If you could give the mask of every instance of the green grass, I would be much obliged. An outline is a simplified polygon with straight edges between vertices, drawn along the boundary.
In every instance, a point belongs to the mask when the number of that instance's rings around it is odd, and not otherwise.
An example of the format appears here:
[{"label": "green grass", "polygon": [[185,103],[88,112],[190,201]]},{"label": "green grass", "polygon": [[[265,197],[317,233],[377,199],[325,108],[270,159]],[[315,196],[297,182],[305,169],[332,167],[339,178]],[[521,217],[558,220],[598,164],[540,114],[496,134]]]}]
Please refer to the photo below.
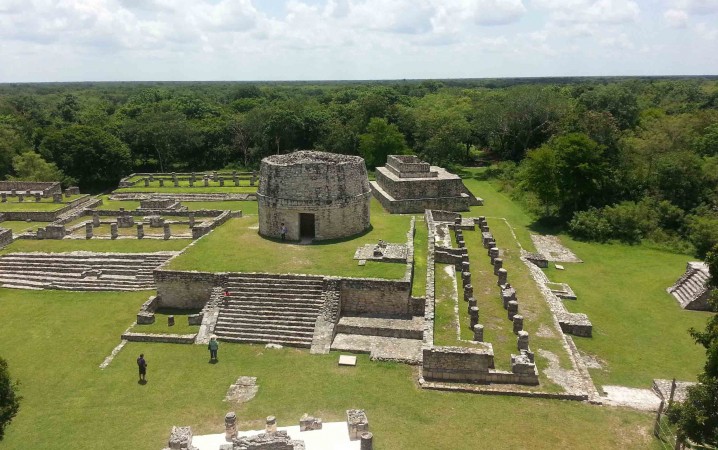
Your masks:
[{"label": "green grass", "polygon": [[133,239],[111,240],[87,240],[65,239],[63,240],[18,240],[0,250],[0,254],[19,252],[48,252],[53,253],[79,251],[108,252],[129,253],[138,253],[164,251],[179,251],[193,241],[191,239],[161,240],[141,240]]},{"label": "green grass", "polygon": [[414,242],[414,270],[412,290],[412,296],[417,297],[424,297],[426,293],[426,282],[428,239],[428,232],[427,227],[421,216],[416,216]]},{"label": "green grass", "polygon": [[63,203],[54,203],[52,198],[41,198],[41,202],[36,202],[33,196],[26,196],[24,202],[19,202],[17,197],[8,197],[8,201],[4,203],[0,203],[0,212],[18,212],[22,211],[35,212],[49,212],[56,211],[66,206],[70,202],[79,198],[83,195],[74,195],[68,198],[63,197]]},{"label": "green grass", "polygon": [[126,211],[134,210],[140,207],[140,201],[121,201],[109,200],[109,195],[103,195],[101,197],[103,201],[102,205],[96,207],[95,209],[102,210],[118,210],[121,208],[125,208]]},{"label": "green grass", "polygon": [[214,272],[234,271],[247,272],[299,273],[354,277],[372,277],[396,279],[404,276],[406,264],[368,261],[365,266],[360,266],[353,256],[357,248],[368,243],[375,244],[381,239],[388,242],[399,243],[406,242],[406,234],[409,229],[410,216],[395,216],[387,214],[376,201],[372,200],[372,230],[359,236],[335,241],[322,241],[316,244],[306,245],[279,241],[262,237],[258,233],[258,218],[254,216],[232,219],[199,241],[182,255],[172,261],[170,268],[174,270],[198,270]]},{"label": "green grass", "polygon": [[189,187],[189,181],[180,181],[178,187],[175,187],[171,181],[165,181],[164,186],[160,187],[157,180],[151,182],[149,186],[145,187],[143,182],[129,188],[120,188],[113,191],[114,193],[133,192],[147,192],[170,193],[255,193],[257,190],[257,186],[250,186],[248,180],[240,180],[240,186],[235,186],[231,178],[229,181],[225,180],[225,185],[220,187],[219,182],[210,182],[208,187],[204,187],[202,181],[195,182],[194,187]]},{"label": "green grass", "polygon": [[692,327],[702,330],[711,313],[682,310],[674,298],[665,291],[682,275],[687,261],[694,258],[638,246],[589,244],[575,241],[566,236],[561,236],[563,243],[569,246],[585,263],[579,264],[562,264],[567,270],[559,271],[553,268],[545,270],[552,281],[567,282],[577,295],[577,301],[564,301],[570,311],[587,313],[593,325],[593,338],[573,338],[581,351],[595,355],[606,363],[603,370],[592,370],[592,375],[597,385],[616,384],[648,388],[654,378],[694,380],[704,361],[704,349],[693,342],[687,330]]},{"label": "green grass", "polygon": [[199,202],[182,202],[183,205],[187,207],[190,211],[203,210],[230,210],[234,211],[241,210],[244,215],[257,215],[258,211],[258,203],[255,201],[229,201]]},{"label": "green grass", "polygon": [[3,228],[12,230],[14,234],[19,234],[27,230],[35,230],[46,226],[50,223],[46,222],[37,222],[15,221],[4,221],[0,223],[0,228]]},{"label": "green grass", "polygon": [[[180,234],[191,235],[192,231],[187,224],[170,224],[170,230],[172,235],[175,236]],[[107,224],[102,224],[97,227],[93,227],[93,236],[98,237],[107,237],[111,236],[111,225]],[[145,223],[144,230],[145,236],[164,236],[164,227],[159,227],[153,228],[146,224]],[[132,227],[118,228],[118,236],[128,236],[137,237],[137,230],[136,225]],[[73,236],[77,236],[84,237],[86,233],[85,228],[81,227],[72,233]],[[88,217],[84,217],[81,221],[87,221]]]},{"label": "green grass", "polygon": [[[155,322],[152,324],[136,324],[131,330],[131,332],[141,333],[162,334],[195,334],[199,331],[200,325],[188,325],[188,316],[200,312],[200,309],[191,310],[171,308],[163,308],[155,311]],[[175,325],[168,327],[168,316],[173,315],[175,319]]]},{"label": "green grass", "polygon": [[[276,415],[280,426],[295,425],[304,412],[321,417],[325,422],[343,421],[346,408],[364,408],[370,420],[377,450],[442,449],[474,449],[478,442],[489,442],[494,449],[524,448],[541,449],[570,448],[651,448],[655,445],[650,436],[653,415],[571,402],[426,391],[416,388],[414,368],[394,363],[371,363],[367,355],[359,355],[357,367],[337,367],[337,354],[312,355],[306,350],[290,349],[272,350],[259,346],[220,343],[218,364],[210,364],[206,346],[138,343],[128,343],[105,371],[97,367],[111,351],[149,293],[85,293],[54,291],[21,291],[1,289],[0,300],[4,326],[0,327],[0,353],[8,362],[12,377],[20,380],[22,399],[20,412],[7,430],[2,450],[97,449],[158,449],[164,447],[172,425],[191,425],[195,435],[222,432],[224,414],[231,409],[238,413],[240,429],[261,429],[265,416]],[[260,387],[256,398],[241,406],[224,403],[223,398],[230,384],[240,375],[256,376]],[[143,352],[148,363],[147,385],[138,385],[135,358]]]}]

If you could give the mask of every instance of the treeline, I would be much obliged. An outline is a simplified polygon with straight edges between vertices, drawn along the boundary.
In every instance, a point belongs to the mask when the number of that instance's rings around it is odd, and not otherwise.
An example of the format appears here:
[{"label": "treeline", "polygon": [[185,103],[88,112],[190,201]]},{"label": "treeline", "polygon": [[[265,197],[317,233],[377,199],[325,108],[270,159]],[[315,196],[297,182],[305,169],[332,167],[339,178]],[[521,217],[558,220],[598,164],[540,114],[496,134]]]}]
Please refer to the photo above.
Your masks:
[{"label": "treeline", "polygon": [[711,242],[718,242],[717,179],[718,159],[718,84],[715,79],[531,79],[305,83],[121,83],[0,85],[0,178],[63,179],[65,183],[78,183],[86,192],[112,188],[122,176],[133,171],[185,171],[228,167],[255,168],[264,156],[311,148],[364,156],[370,167],[383,164],[388,153],[414,153],[435,164],[499,164],[489,172],[538,213],[566,226],[578,237],[600,240],[619,239],[632,243],[647,238],[659,241],[691,242],[701,255]]}]

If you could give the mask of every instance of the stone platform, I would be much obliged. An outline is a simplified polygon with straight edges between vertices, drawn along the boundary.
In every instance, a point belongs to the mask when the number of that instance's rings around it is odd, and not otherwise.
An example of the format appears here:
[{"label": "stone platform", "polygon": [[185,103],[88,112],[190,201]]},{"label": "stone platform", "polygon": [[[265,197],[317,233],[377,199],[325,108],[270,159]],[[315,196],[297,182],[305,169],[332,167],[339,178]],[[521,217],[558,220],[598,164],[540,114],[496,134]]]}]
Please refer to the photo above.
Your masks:
[{"label": "stone platform", "polygon": [[331,347],[332,350],[353,352],[356,353],[366,353],[370,354],[372,360],[393,361],[416,365],[421,363],[422,355],[421,349],[422,345],[422,340],[351,334],[343,334],[339,333],[335,337]]},{"label": "stone platform", "polygon": [[[286,431],[292,439],[304,441],[306,450],[360,450],[360,440],[350,441],[346,422],[331,422],[329,423],[323,423],[322,429],[300,432],[300,426],[282,427],[278,427],[277,431]],[[217,450],[221,447],[219,446],[229,444],[225,439],[225,433],[217,434],[193,436],[192,445],[199,450]],[[239,431],[238,436],[243,437],[256,435],[265,431],[263,430],[250,430],[248,431]]]}]

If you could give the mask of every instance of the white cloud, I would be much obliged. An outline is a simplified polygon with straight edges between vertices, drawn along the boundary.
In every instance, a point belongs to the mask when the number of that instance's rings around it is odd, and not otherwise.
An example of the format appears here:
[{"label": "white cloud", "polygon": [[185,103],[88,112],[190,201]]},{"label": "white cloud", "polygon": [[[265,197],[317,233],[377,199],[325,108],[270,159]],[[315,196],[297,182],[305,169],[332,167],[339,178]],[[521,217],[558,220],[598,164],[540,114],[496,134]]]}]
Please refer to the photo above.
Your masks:
[{"label": "white cloud", "polygon": [[550,11],[552,20],[564,23],[608,23],[617,24],[635,22],[638,18],[640,14],[640,7],[635,1],[609,0],[533,0],[531,5]]},{"label": "white cloud", "polygon": [[703,15],[713,14],[718,12],[718,0],[673,0],[672,3],[675,9],[680,9],[692,14]]},{"label": "white cloud", "polygon": [[671,9],[664,12],[664,18],[668,24],[670,26],[674,28],[686,28],[688,25],[689,17],[687,13],[682,10]]}]

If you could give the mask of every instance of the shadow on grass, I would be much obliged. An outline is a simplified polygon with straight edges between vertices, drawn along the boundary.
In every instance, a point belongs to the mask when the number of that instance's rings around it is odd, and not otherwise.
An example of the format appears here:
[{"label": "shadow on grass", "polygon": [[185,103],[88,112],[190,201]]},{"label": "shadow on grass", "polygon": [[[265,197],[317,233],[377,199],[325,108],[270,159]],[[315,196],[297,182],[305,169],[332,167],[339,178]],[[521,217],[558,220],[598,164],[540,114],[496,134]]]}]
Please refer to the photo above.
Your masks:
[{"label": "shadow on grass", "polygon": [[154,313],[161,315],[190,315],[199,313],[201,310],[201,308],[186,309],[176,308],[163,307],[157,309]]},{"label": "shadow on grass", "polygon": [[[371,233],[374,229],[373,225],[370,225],[367,229],[357,234],[341,238],[335,239],[324,240],[316,241],[312,241],[309,245],[316,246],[329,245],[347,242],[352,241],[359,238]],[[275,243],[281,244],[283,243],[288,244],[299,245],[303,240],[284,240],[284,241],[279,238],[275,238],[267,236],[264,236],[258,233],[258,236],[263,240]]]},{"label": "shadow on grass", "polygon": [[566,229],[565,221],[557,217],[542,217],[529,224],[528,228],[533,234],[552,235],[559,234],[567,230]]}]

